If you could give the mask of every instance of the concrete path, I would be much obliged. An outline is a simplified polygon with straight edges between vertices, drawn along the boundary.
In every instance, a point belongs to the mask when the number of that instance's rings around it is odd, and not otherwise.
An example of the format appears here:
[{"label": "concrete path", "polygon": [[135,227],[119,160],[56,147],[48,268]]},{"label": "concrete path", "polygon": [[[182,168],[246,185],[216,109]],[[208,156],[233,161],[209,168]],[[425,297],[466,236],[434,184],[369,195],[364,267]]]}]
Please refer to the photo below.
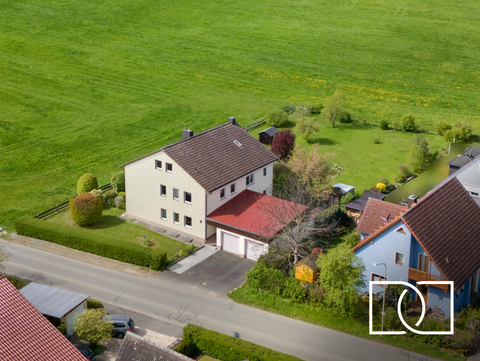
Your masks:
[{"label": "concrete path", "polygon": [[184,259],[169,267],[169,270],[174,272],[178,274],[181,274],[203,261],[212,255],[217,252],[218,248],[211,246],[207,245],[202,248]]},{"label": "concrete path", "polygon": [[[322,327],[267,312],[235,303],[225,296],[215,296],[197,291],[189,285],[182,285],[157,277],[144,278],[104,268],[87,263],[7,242],[6,247],[11,257],[6,264],[6,273],[33,281],[89,295],[95,299],[141,313],[146,316],[181,327],[189,323],[199,325],[229,335],[238,332],[243,339],[310,361],[334,360],[339,361],[353,360],[358,361],[405,361],[414,359],[434,360],[412,352],[406,352],[394,347],[360,338]],[[166,336],[178,337],[163,332]]]}]

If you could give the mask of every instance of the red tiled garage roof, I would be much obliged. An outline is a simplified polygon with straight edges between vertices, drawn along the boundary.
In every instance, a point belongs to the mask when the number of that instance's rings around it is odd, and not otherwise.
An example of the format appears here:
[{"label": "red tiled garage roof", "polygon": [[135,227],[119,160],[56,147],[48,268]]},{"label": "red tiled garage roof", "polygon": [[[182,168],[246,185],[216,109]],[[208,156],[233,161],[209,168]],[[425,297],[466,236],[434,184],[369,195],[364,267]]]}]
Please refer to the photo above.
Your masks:
[{"label": "red tiled garage roof", "polygon": [[357,230],[362,233],[371,234],[381,227],[386,223],[391,221],[406,211],[407,211],[407,207],[371,198],[367,202],[366,206],[358,223]]},{"label": "red tiled garage roof", "polygon": [[207,220],[226,225],[265,238],[270,238],[283,228],[286,222],[290,222],[294,219],[295,215],[305,211],[308,207],[273,197],[248,190],[244,191],[208,215]]},{"label": "red tiled garage roof", "polygon": [[4,277],[0,277],[0,360],[5,361],[43,360],[56,361],[88,361],[44,316]]}]

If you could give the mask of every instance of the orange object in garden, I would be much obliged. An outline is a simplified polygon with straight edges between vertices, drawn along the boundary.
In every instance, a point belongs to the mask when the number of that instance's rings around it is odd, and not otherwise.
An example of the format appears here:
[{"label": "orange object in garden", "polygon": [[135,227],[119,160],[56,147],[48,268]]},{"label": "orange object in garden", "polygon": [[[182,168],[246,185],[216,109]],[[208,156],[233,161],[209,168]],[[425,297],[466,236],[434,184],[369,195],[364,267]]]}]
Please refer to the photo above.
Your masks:
[{"label": "orange object in garden", "polygon": [[313,283],[313,281],[319,278],[319,270],[316,264],[317,255],[313,255],[304,258],[295,265],[295,278],[300,280],[302,283],[306,282]]}]

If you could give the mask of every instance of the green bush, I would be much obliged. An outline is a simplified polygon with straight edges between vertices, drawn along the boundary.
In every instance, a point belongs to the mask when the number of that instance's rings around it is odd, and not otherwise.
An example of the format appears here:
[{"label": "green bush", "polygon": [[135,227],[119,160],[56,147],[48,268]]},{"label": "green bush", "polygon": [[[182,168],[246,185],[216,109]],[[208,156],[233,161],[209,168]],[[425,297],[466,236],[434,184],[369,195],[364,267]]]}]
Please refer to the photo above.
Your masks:
[{"label": "green bush", "polygon": [[288,118],[286,113],[283,111],[279,111],[277,112],[271,113],[271,114],[267,116],[267,122],[275,127],[280,128],[282,128],[286,126],[288,122]]},{"label": "green bush", "polygon": [[294,277],[288,277],[285,281],[282,287],[281,295],[285,298],[290,299],[296,302],[304,302],[306,298],[306,290],[301,284],[299,280]]},{"label": "green bush", "polygon": [[114,199],[117,195],[117,193],[114,189],[110,189],[104,192],[104,198],[108,200],[110,199]]},{"label": "green bush", "polygon": [[344,124],[348,123],[352,123],[353,121],[353,120],[350,113],[345,111],[339,115],[339,122]]},{"label": "green bush", "polygon": [[401,120],[401,126],[403,131],[409,132],[413,132],[416,130],[415,119],[413,116],[409,115],[404,115]]},{"label": "green bush", "polygon": [[99,197],[101,200],[103,204],[104,198],[103,191],[100,189],[95,189],[91,191],[90,192],[90,193],[95,195]]},{"label": "green bush", "polygon": [[437,121],[434,126],[435,129],[438,135],[443,136],[445,132],[446,132],[452,128],[451,124],[450,126],[446,121]]},{"label": "green bush", "polygon": [[314,114],[320,114],[321,112],[324,108],[323,104],[319,103],[315,104],[312,107],[311,113]]},{"label": "green bush", "polygon": [[103,303],[99,301],[91,299],[87,299],[87,309],[97,309],[102,308],[103,310],[104,306]]},{"label": "green bush", "polygon": [[61,326],[57,326],[57,330],[61,332],[63,334],[61,335],[66,335],[67,333],[67,329],[63,326],[59,325]]},{"label": "green bush", "polygon": [[397,182],[402,183],[406,181],[406,179],[413,175],[413,174],[410,170],[408,165],[406,164],[401,164],[398,166],[399,170],[399,174],[397,178]]},{"label": "green bush", "polygon": [[120,196],[124,198],[124,200],[126,196],[125,192],[118,192],[118,196]]},{"label": "green bush", "polygon": [[188,357],[192,356],[196,353],[198,353],[198,351],[190,337],[185,338],[187,337],[184,336],[184,337],[181,344],[175,349],[175,351]]},{"label": "green bush", "polygon": [[472,129],[471,125],[467,124],[456,123],[451,129],[450,129],[446,131],[443,135],[445,141],[448,142],[452,142],[455,137],[455,142],[461,141],[465,141],[469,140],[472,135]]},{"label": "green bush", "polygon": [[383,183],[384,184],[388,187],[390,183],[389,183],[388,179],[384,178],[381,178],[379,182],[379,183]]},{"label": "green bush", "polygon": [[328,208],[319,214],[316,218],[316,224],[321,226],[324,225],[334,225],[349,226],[351,222],[351,218],[342,210],[340,206],[335,205]]},{"label": "green bush", "polygon": [[70,201],[70,206],[71,216],[75,223],[81,226],[93,225],[99,221],[102,217],[103,207],[101,199],[97,196],[91,193],[83,193],[78,196]]},{"label": "green bush", "polygon": [[119,192],[124,192],[125,188],[125,173],[124,171],[120,171],[113,174],[111,180],[111,185],[114,190],[118,193]]},{"label": "green bush", "polygon": [[89,230],[78,228],[72,228],[65,225],[61,225],[30,217],[25,216],[16,220],[15,223],[16,232],[21,235],[32,237],[55,243],[75,249],[124,262],[149,267],[152,253],[151,249],[119,239],[96,234],[92,234]]},{"label": "green bush", "polygon": [[154,251],[151,258],[150,262],[150,266],[152,269],[157,271],[165,269],[167,265],[168,259],[166,253],[162,252]]},{"label": "green bush", "polygon": [[[197,325],[188,324],[183,331],[183,340],[191,340],[193,346],[188,346],[188,352],[193,347],[203,354],[207,354],[219,360],[228,361],[248,360],[253,361],[299,361],[301,360],[293,356],[281,353],[247,341],[206,329]],[[179,348],[175,351],[183,350]]]},{"label": "green bush", "polygon": [[246,273],[246,283],[253,288],[258,289],[266,290],[271,292],[280,290],[281,285],[282,285],[286,278],[283,272],[277,269],[267,268],[265,264],[261,262],[257,262],[253,268]]},{"label": "green bush", "polygon": [[98,183],[97,179],[94,175],[90,173],[85,173],[87,174],[82,175],[77,183],[77,195],[79,195],[83,193],[89,192],[97,188],[98,187]]},{"label": "green bush", "polygon": [[125,199],[123,197],[119,196],[117,196],[116,198],[115,196],[114,203],[117,208],[123,208],[123,207],[125,203]]},{"label": "green bush", "polygon": [[388,121],[384,120],[381,120],[379,124],[379,128],[382,130],[387,130],[389,129],[389,125]]},{"label": "green bush", "polygon": [[403,130],[402,127],[401,123],[397,120],[396,119],[393,123],[393,129],[396,131],[401,131]]}]

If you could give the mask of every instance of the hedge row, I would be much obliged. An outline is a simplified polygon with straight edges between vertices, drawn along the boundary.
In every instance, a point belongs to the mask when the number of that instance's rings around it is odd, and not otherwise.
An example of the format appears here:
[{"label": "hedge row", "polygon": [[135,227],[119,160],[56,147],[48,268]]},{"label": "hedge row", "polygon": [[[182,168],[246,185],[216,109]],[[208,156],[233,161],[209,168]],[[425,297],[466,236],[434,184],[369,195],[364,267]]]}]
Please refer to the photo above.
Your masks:
[{"label": "hedge row", "polygon": [[199,352],[203,353],[224,361],[236,361],[240,360],[261,361],[302,361],[299,358],[272,350],[259,345],[230,336],[206,329],[196,325],[188,324],[183,331],[183,343],[175,350],[190,357],[192,353]]},{"label": "hedge row", "polygon": [[26,216],[20,218],[15,221],[16,232],[21,235],[32,237],[55,243],[72,248],[90,253],[124,262],[147,267],[150,266],[155,269],[163,269],[166,265],[166,254],[155,252],[148,248],[128,242],[109,237],[93,234],[90,231],[79,228],[72,228],[67,226],[51,223],[46,221]]}]

